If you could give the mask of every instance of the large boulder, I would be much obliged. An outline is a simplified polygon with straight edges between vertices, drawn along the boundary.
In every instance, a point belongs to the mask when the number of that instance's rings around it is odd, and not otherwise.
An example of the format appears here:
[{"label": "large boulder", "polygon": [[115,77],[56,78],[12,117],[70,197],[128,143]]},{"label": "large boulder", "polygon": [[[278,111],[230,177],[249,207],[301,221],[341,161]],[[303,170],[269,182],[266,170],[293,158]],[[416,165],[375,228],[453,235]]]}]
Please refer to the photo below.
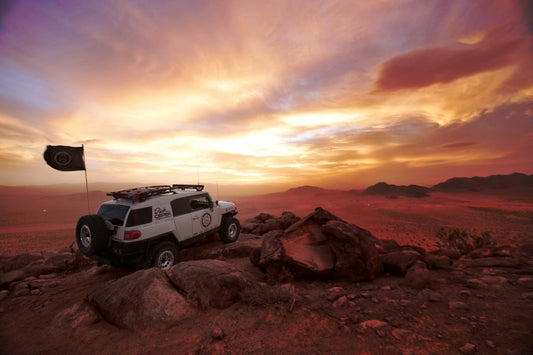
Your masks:
[{"label": "large boulder", "polygon": [[233,243],[223,243],[219,241],[212,243],[204,243],[198,246],[191,247],[180,250],[180,259],[183,261],[205,259],[213,259],[236,258],[246,257],[249,256],[253,249],[258,248],[261,244],[260,236],[246,233],[241,233],[239,238],[240,239]]},{"label": "large boulder", "polygon": [[96,308],[105,320],[121,328],[136,330],[151,329],[161,330],[176,325],[190,314],[191,309],[183,296],[179,293],[168,279],[164,271],[156,268],[142,270],[116,280],[99,285],[88,294],[88,302]]},{"label": "large boulder", "polygon": [[372,279],[381,273],[382,267],[377,249],[374,245],[375,238],[368,231],[348,223],[319,207],[313,212],[284,231],[271,231],[264,236],[261,250],[256,252],[253,258],[255,264],[263,270],[281,269],[286,267],[294,276],[307,277],[334,276],[346,277],[352,280]]},{"label": "large boulder", "polygon": [[271,231],[278,230],[284,230],[301,219],[294,214],[295,213],[285,211],[280,217],[275,217],[269,214],[262,213],[250,219],[246,220],[242,226],[242,231],[245,233],[250,233],[254,234],[263,235]]},{"label": "large boulder", "polygon": [[228,307],[240,299],[242,291],[252,286],[251,278],[244,273],[225,261],[211,259],[207,260],[197,260],[187,261],[179,263],[166,272],[173,284],[185,292],[188,300],[200,308],[224,308]]},{"label": "large boulder", "polygon": [[3,257],[0,261],[0,272],[9,272],[14,270],[21,269],[37,262],[41,263],[44,261],[44,257],[42,254],[32,253],[34,254],[26,253],[18,255],[11,257]]},{"label": "large boulder", "polygon": [[28,277],[37,277],[41,275],[65,271],[70,268],[75,264],[76,260],[75,254],[69,251],[56,253],[44,252],[37,254],[26,253],[10,257],[2,257],[0,260],[0,289],[7,289],[11,283],[22,280]]},{"label": "large boulder", "polygon": [[422,259],[424,257],[418,251],[411,249],[403,249],[405,250],[393,251],[388,253],[381,256],[381,260],[383,265],[384,271],[393,274],[403,276],[407,273],[408,269],[416,263],[417,261]]}]

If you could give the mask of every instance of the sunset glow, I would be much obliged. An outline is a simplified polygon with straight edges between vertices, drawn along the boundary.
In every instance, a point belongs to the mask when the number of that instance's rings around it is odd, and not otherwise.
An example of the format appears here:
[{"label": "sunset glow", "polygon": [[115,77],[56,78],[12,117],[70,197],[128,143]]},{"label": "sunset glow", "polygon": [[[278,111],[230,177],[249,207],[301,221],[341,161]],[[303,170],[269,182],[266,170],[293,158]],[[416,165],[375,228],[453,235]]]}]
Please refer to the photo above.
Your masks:
[{"label": "sunset glow", "polygon": [[35,185],[84,182],[82,172],[55,172],[41,158],[46,145],[84,145],[89,179],[95,182],[184,183],[199,182],[226,185],[246,184],[260,192],[305,185],[341,188],[360,188],[378,182],[432,184],[454,176],[465,176],[533,172],[533,22],[525,1],[237,1],[17,1],[3,4],[0,22],[0,185]]}]

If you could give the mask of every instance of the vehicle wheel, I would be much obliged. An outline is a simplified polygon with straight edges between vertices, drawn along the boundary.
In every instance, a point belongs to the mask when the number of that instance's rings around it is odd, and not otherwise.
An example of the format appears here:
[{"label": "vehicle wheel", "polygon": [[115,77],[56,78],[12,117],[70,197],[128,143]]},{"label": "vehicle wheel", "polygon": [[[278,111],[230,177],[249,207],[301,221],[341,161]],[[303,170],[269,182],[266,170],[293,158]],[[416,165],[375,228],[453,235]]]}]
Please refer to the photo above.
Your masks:
[{"label": "vehicle wheel", "polygon": [[219,233],[220,238],[223,242],[228,243],[234,242],[238,240],[240,233],[240,225],[239,221],[235,218],[231,217],[224,217],[220,228]]},{"label": "vehicle wheel", "polygon": [[169,269],[179,261],[179,251],[175,243],[171,242],[163,242],[154,246],[151,251],[148,259],[150,267],[156,267],[165,270]]},{"label": "vehicle wheel", "polygon": [[89,256],[94,255],[105,248],[107,245],[109,234],[104,219],[97,215],[87,215],[81,217],[78,221],[76,229],[76,241],[79,249],[84,255]]}]

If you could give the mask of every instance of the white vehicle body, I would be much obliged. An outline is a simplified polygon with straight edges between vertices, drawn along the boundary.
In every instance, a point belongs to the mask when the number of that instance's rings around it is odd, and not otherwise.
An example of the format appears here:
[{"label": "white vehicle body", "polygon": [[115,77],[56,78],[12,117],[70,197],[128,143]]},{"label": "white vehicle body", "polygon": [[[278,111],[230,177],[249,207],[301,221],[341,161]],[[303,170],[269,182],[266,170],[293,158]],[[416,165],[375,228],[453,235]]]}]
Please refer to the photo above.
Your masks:
[{"label": "white vehicle body", "polygon": [[[203,185],[169,185],[138,188],[109,193],[115,199],[102,203],[95,215],[81,217],[77,227],[77,240],[80,250],[86,255],[96,260],[109,263],[111,258],[123,262],[130,260],[142,260],[149,261],[147,265],[163,267],[154,260],[157,256],[152,255],[159,246],[166,243],[169,249],[173,245],[176,251],[172,250],[173,263],[177,262],[177,250],[184,244],[214,233],[219,232],[221,239],[226,242],[233,242],[239,237],[240,225],[233,216],[238,213],[234,203],[222,201],[214,201],[208,193],[203,191]],[[104,228],[100,219],[105,225],[107,236],[102,236]]]}]

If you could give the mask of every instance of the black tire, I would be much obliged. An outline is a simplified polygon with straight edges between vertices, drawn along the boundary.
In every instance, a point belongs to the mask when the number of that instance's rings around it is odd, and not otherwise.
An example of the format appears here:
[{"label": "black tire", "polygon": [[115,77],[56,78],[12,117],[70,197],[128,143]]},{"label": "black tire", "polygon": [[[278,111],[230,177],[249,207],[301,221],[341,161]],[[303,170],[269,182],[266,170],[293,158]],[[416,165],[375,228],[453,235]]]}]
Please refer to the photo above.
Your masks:
[{"label": "black tire", "polygon": [[236,218],[232,217],[224,217],[222,221],[221,226],[219,230],[219,235],[221,240],[226,243],[231,243],[237,241],[239,237],[240,233],[240,223]]},{"label": "black tire", "polygon": [[151,267],[156,267],[165,270],[170,269],[174,265],[179,262],[179,250],[175,243],[167,241],[168,242],[162,242],[153,246],[149,253],[147,262],[146,266]]},{"label": "black tire", "polygon": [[92,256],[105,249],[107,246],[109,235],[104,219],[97,215],[86,215],[81,217],[78,221],[76,229],[76,241],[79,249],[85,256]]}]

